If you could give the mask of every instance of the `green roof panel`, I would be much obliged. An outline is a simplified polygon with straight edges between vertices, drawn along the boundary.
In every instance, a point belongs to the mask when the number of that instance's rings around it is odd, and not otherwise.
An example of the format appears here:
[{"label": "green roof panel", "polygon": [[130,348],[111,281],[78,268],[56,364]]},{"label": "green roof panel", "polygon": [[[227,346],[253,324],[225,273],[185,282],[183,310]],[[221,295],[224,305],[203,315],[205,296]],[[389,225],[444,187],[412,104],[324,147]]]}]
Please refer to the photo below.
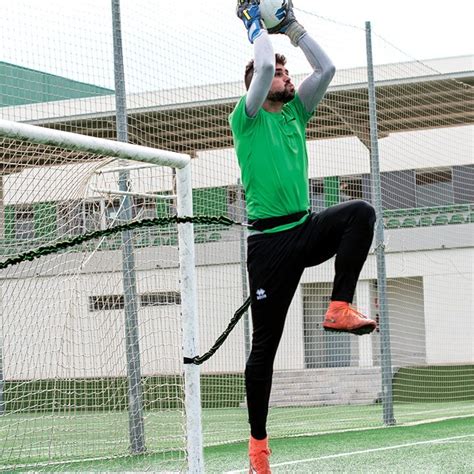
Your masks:
[{"label": "green roof panel", "polygon": [[51,74],[36,70],[0,61],[0,107],[21,105],[71,99],[107,95],[114,94],[113,90]]}]

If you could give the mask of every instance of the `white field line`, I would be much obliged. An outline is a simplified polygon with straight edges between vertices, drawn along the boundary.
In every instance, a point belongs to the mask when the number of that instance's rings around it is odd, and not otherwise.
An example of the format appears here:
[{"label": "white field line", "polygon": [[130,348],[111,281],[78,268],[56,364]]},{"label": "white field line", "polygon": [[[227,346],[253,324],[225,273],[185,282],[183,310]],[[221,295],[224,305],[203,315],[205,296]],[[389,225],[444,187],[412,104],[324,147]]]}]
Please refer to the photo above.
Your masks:
[{"label": "white field line", "polygon": [[[385,429],[391,429],[381,424],[380,426],[360,427],[340,429],[336,428],[331,430],[328,430],[313,432],[289,434],[285,434],[284,438],[294,438],[313,437],[330,434],[334,434],[350,432],[361,432]],[[393,427],[400,427],[415,426],[440,422],[455,419],[469,418],[474,417],[474,412],[470,414],[448,416],[415,421],[411,422],[399,422]],[[239,434],[238,437],[234,439],[227,438],[223,441],[218,442],[214,442],[207,447],[221,446],[236,443],[244,442],[247,440],[243,440]],[[211,436],[220,436],[221,432],[215,431],[217,432],[208,432],[207,435]],[[349,421],[354,421],[354,418],[346,420]],[[240,430],[234,430],[240,433]]]},{"label": "white field line", "polygon": [[[474,437],[474,434],[467,434],[469,435],[464,435],[438,439],[422,441],[391,446],[369,449],[349,452],[336,454],[304,459],[275,464],[270,465],[274,468],[313,462],[323,460],[347,457],[362,454],[399,449],[411,447],[419,445],[436,444],[447,443],[469,437]],[[235,474],[247,472],[247,468],[246,470],[228,471],[224,474]]]},{"label": "white field line", "polygon": [[[301,433],[291,434],[285,435],[285,438],[291,438],[314,437],[323,435],[344,433],[349,432],[361,432],[386,429],[390,429],[393,428],[382,425],[379,426],[375,426],[362,428],[352,428],[328,430],[315,432]],[[415,421],[411,422],[397,422],[394,428],[423,425],[425,424],[429,424],[456,419],[470,418],[474,417],[474,413],[464,415],[456,415]],[[228,440],[218,444],[228,444]]]}]

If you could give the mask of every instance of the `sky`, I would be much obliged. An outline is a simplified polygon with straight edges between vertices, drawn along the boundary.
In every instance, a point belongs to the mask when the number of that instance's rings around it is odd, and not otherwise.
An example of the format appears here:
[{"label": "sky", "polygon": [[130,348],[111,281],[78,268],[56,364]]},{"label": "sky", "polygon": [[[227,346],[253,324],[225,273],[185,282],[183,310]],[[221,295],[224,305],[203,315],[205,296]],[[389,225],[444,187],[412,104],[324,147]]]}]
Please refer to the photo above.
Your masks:
[{"label": "sky", "polygon": [[301,9],[311,9],[321,16],[328,17],[340,22],[362,26],[366,21],[370,21],[373,30],[404,51],[418,59],[427,59],[462,55],[474,53],[474,36],[472,24],[472,20],[474,13],[474,4],[468,0],[433,1],[419,0],[399,0],[395,1],[371,0],[346,1],[336,0],[323,2],[319,0],[295,0],[294,5]]},{"label": "sky", "polygon": [[[235,14],[235,0],[218,0],[215,4],[182,0],[121,0],[122,26],[128,93],[198,84],[210,84],[241,79],[243,67],[253,53],[243,26]],[[414,59],[419,60],[473,54],[472,14],[471,1],[430,2],[419,0],[390,2],[370,0],[349,1],[345,0],[294,0],[296,16],[322,45],[334,61],[338,69],[365,66],[365,22],[370,20],[374,37],[374,62],[380,64]],[[82,81],[113,88],[111,17],[111,0],[0,0],[0,60],[65,76]],[[293,73],[308,71],[307,61],[280,35],[273,35],[275,49],[291,57]]]}]

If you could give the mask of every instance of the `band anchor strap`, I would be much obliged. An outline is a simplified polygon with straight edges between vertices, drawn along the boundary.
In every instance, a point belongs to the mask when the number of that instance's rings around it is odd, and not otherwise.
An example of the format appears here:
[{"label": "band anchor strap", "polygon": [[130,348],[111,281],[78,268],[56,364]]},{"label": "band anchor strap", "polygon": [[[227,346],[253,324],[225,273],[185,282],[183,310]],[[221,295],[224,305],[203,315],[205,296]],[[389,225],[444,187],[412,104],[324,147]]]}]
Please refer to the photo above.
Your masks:
[{"label": "band anchor strap", "polygon": [[248,309],[252,300],[248,297],[240,308],[238,308],[228,325],[226,329],[219,337],[211,348],[206,353],[201,356],[196,356],[191,358],[187,357],[184,357],[184,364],[191,364],[200,365],[211,357],[222,345],[241,318],[245,314]]}]

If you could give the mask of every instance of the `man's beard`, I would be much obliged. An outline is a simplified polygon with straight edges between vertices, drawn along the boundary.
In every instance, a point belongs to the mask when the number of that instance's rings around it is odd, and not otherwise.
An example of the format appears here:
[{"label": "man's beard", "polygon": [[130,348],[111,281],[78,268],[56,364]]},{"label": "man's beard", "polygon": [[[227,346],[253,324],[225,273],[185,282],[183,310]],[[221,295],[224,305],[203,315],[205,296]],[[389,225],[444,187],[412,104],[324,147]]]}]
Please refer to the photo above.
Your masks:
[{"label": "man's beard", "polygon": [[289,102],[294,99],[295,95],[295,94],[294,90],[290,90],[286,88],[284,90],[275,92],[269,92],[267,97],[267,101],[268,100],[272,102],[281,102],[285,104]]}]

